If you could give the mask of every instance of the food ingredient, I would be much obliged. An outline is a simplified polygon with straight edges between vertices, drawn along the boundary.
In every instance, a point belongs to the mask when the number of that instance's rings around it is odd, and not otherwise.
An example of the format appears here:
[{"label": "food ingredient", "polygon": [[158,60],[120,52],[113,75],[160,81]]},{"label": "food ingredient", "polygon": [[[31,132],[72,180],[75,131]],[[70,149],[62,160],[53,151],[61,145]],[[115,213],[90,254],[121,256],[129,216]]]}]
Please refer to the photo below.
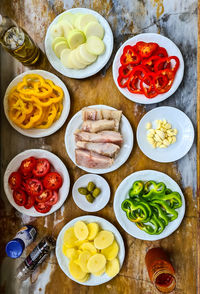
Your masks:
[{"label": "food ingredient", "polygon": [[132,46],[130,45],[125,46],[121,55],[120,60],[121,65],[119,68],[119,74],[117,79],[119,87],[128,89],[128,91],[134,94],[143,94],[149,99],[153,98],[160,94],[166,93],[170,90],[172,86],[177,72],[180,64],[180,62],[177,56],[169,56],[165,48],[161,47],[156,43],[148,43],[141,41]]},{"label": "food ingredient", "polygon": [[78,188],[78,192],[86,197],[87,201],[91,203],[95,200],[95,198],[99,196],[101,192],[101,189],[97,187],[96,186],[93,182],[89,182],[87,186],[88,187],[82,187]]},{"label": "food ingredient", "polygon": [[101,230],[99,224],[94,222],[86,224],[84,221],[79,221],[75,223],[74,227],[71,227],[66,230],[63,237],[62,252],[69,259],[69,263],[68,265],[69,271],[73,278],[79,282],[84,282],[88,280],[91,274],[95,276],[100,276],[106,273],[109,277],[113,277],[118,274],[120,267],[118,258],[119,246],[112,232],[105,230]]},{"label": "food ingredient", "polygon": [[138,228],[142,230],[148,234],[155,235],[161,234],[167,225],[178,217],[178,213],[176,209],[180,208],[182,206],[182,202],[181,195],[177,192],[175,192],[168,188],[166,186],[163,182],[156,183],[155,181],[151,180],[146,182],[139,180],[134,182],[129,192],[129,198],[124,200],[121,205],[122,210],[126,213],[127,218],[131,221],[135,223]]},{"label": "food ingredient", "polygon": [[61,176],[58,172],[54,171],[53,167],[50,163],[48,159],[44,158],[36,158],[32,156],[28,158],[26,158],[22,161],[18,171],[12,172],[8,179],[8,183],[10,187],[13,192],[13,198],[16,204],[20,206],[24,206],[27,210],[33,207],[39,212],[42,213],[46,213],[50,211],[53,205],[55,205],[58,201],[59,197],[58,193],[63,181]]},{"label": "food ingredient", "polygon": [[16,86],[11,89],[8,95],[8,113],[11,121],[19,127],[23,129],[29,129],[33,128],[44,129],[51,127],[54,122],[58,120],[62,112],[63,106],[63,98],[64,96],[62,88],[56,85],[50,79],[45,79],[41,76],[37,74],[28,74],[23,77],[22,81],[18,82]]},{"label": "food ingredient", "polygon": [[69,12],[61,15],[57,23],[52,26],[51,31],[51,35],[53,40],[52,45],[53,50],[64,66],[68,68],[75,69],[82,69],[95,62],[98,56],[103,54],[105,51],[105,45],[103,41],[104,33],[104,29],[95,16],[91,14],[85,14],[77,13],[73,14]]},{"label": "food ingredient", "polygon": [[148,132],[147,133],[147,138],[148,142],[152,145],[153,148],[159,147],[157,148],[166,148],[170,146],[172,144],[176,142],[176,136],[178,132],[176,128],[174,129],[172,129],[172,125],[169,123],[164,119],[165,120],[156,120],[156,123],[157,125],[155,129],[151,128],[152,124],[149,122],[147,123],[146,128]]}]

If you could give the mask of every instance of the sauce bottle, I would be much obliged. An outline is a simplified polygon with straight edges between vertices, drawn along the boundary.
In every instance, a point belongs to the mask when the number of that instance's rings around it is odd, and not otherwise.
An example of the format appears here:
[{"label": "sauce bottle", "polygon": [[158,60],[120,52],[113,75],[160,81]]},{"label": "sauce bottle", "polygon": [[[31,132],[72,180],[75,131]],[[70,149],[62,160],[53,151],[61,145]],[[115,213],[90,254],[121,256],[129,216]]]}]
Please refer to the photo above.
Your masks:
[{"label": "sauce bottle", "polygon": [[17,269],[17,278],[23,281],[24,280],[26,280],[39,265],[40,264],[50,255],[52,249],[54,249],[56,245],[55,239],[49,236],[48,236],[43,239],[40,242],[26,258],[22,263]]},{"label": "sauce bottle", "polygon": [[14,258],[18,258],[22,253],[25,248],[34,241],[36,234],[37,233],[34,227],[30,225],[27,225],[23,227],[17,233],[15,237],[10,241],[7,243],[6,248],[6,252],[9,257]]},{"label": "sauce bottle", "polygon": [[174,268],[173,267],[169,259],[169,258],[162,248],[151,248],[147,253],[145,257],[145,261],[150,279],[158,290],[161,292],[165,293],[169,293],[173,291],[176,285],[175,274]]},{"label": "sauce bottle", "polygon": [[11,19],[7,17],[3,16],[0,15],[0,42],[3,48],[7,50],[10,54],[21,62],[26,66],[35,64],[38,60],[40,56],[41,52],[41,50],[36,46],[34,42],[28,34]]}]

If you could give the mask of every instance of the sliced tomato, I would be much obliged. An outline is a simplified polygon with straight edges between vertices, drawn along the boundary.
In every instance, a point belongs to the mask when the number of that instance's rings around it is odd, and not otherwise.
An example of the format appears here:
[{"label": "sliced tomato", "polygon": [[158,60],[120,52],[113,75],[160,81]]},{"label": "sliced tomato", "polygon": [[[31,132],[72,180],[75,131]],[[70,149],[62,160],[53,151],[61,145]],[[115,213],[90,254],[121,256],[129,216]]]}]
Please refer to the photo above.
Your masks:
[{"label": "sliced tomato", "polygon": [[19,189],[18,190],[14,190],[13,193],[13,197],[16,204],[20,206],[24,206],[24,205],[26,202],[26,195],[24,191]]},{"label": "sliced tomato", "polygon": [[54,190],[58,190],[62,185],[62,178],[59,173],[55,172],[51,172],[49,173],[44,177],[43,184],[46,189]]},{"label": "sliced tomato", "polygon": [[43,191],[43,186],[41,182],[41,181],[31,178],[33,179],[27,179],[26,182],[26,186],[25,188],[27,193],[30,195],[35,197],[40,195]]},{"label": "sliced tomato", "polygon": [[26,202],[24,206],[26,209],[29,209],[34,205],[35,201],[35,197],[31,195],[27,195],[26,200]]},{"label": "sliced tomato", "polygon": [[39,195],[35,197],[35,200],[38,202],[43,202],[41,203],[47,202],[51,199],[52,195],[52,191],[48,189],[45,190]]},{"label": "sliced tomato", "polygon": [[44,176],[49,172],[50,168],[50,163],[47,159],[43,158],[40,158],[36,160],[36,163],[34,168],[33,169],[33,175],[36,177],[42,177]]},{"label": "sliced tomato", "polygon": [[48,203],[36,202],[34,205],[34,206],[36,210],[37,211],[41,213],[45,213],[49,212],[52,206],[47,204]]},{"label": "sliced tomato", "polygon": [[22,161],[21,166],[20,164],[20,169],[21,173],[25,176],[27,176],[31,174],[34,167],[36,163],[36,158],[34,157],[29,157]]},{"label": "sliced tomato", "polygon": [[8,182],[10,186],[11,189],[14,190],[18,190],[16,189],[20,188],[21,184],[21,174],[18,172],[13,172],[9,177]]},{"label": "sliced tomato", "polygon": [[55,205],[58,201],[58,197],[59,199],[58,194],[58,192],[56,191],[52,191],[52,197],[49,199],[50,200],[45,203],[52,206]]}]

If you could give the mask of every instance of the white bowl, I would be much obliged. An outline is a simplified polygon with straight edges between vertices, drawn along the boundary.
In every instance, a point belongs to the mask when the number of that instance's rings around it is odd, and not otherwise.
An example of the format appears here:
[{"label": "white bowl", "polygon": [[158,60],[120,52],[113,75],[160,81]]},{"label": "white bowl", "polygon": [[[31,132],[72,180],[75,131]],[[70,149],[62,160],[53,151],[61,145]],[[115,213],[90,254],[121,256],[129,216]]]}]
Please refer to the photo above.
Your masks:
[{"label": "white bowl", "polygon": [[[6,169],[4,176],[4,189],[9,202],[12,206],[16,208],[19,212],[29,216],[36,217],[42,217],[51,214],[57,210],[62,206],[68,195],[69,191],[70,184],[70,180],[67,168],[66,167],[59,157],[58,157],[54,154],[48,151],[41,149],[30,149],[18,154],[11,160]],[[31,209],[26,209],[25,207],[17,205],[14,200],[12,191],[9,186],[8,181],[9,177],[11,173],[17,171],[20,166],[22,161],[31,156],[33,156],[37,158],[47,158],[57,172],[62,176],[63,182],[62,186],[59,190],[59,198],[58,202],[54,205],[52,207],[50,211],[46,213],[40,213],[36,211],[34,207],[29,208]]]},{"label": "white bowl", "polygon": [[[76,145],[74,136],[74,132],[78,129],[80,129],[83,122],[82,119],[82,110],[81,110],[75,114],[70,121],[67,126],[65,136],[65,144],[67,152],[70,158],[74,163],[77,166],[85,171],[97,174],[102,174],[110,172],[115,170],[119,168],[128,158],[132,150],[134,141],[133,132],[130,124],[126,117],[123,114],[122,116],[120,124],[120,131],[123,137],[124,141],[122,145],[119,153],[115,159],[113,164],[111,167],[103,169],[96,169],[83,167],[76,164],[75,155],[75,151]],[[116,110],[116,109],[106,105],[95,105],[91,106],[87,107],[102,109],[107,109]]]},{"label": "white bowl", "polygon": [[[95,212],[100,210],[104,208],[107,204],[110,198],[110,188],[106,180],[102,177],[98,175],[92,174],[87,174],[82,176],[75,182],[75,183],[72,190],[72,193],[74,201],[79,208],[85,211],[90,212]],[[101,189],[101,192],[97,198],[95,198],[93,203],[88,202],[85,196],[80,194],[77,189],[81,187],[87,187],[88,182],[93,182],[96,186],[97,187]]]},{"label": "white bowl", "polygon": [[[152,110],[145,114],[138,124],[137,131],[137,140],[139,147],[144,154],[151,159],[160,162],[172,162],[177,160],[181,158],[186,155],[192,146],[194,139],[194,129],[192,123],[186,114],[178,109],[173,107],[163,106],[164,107],[159,107]],[[178,134],[176,136],[176,142],[170,145],[166,148],[153,148],[151,144],[147,140],[147,131],[145,127],[148,122],[151,122],[154,129],[156,126],[156,120],[162,120],[165,119],[172,125],[172,128],[176,128],[178,130]]]},{"label": "white bowl", "polygon": [[68,266],[69,262],[68,258],[64,255],[62,251],[63,237],[66,230],[71,227],[78,221],[83,221],[87,223],[93,222],[97,222],[100,225],[101,229],[111,231],[114,235],[117,242],[119,246],[119,250],[118,257],[120,265],[120,270],[121,268],[124,260],[125,254],[125,249],[123,240],[119,232],[114,225],[113,225],[109,222],[103,218],[91,215],[87,215],[85,216],[77,217],[69,222],[63,227],[58,236],[56,244],[56,255],[58,263],[63,272],[72,280],[80,284],[88,286],[93,286],[100,285],[107,282],[111,280],[113,278],[109,277],[105,272],[102,276],[97,277],[91,274],[89,279],[86,282],[82,283],[77,281],[73,278],[69,272]]},{"label": "white bowl", "polygon": [[[163,101],[168,98],[176,91],[180,84],[182,80],[184,71],[184,62],[183,57],[178,47],[169,39],[159,34],[153,33],[144,33],[135,36],[127,40],[118,50],[115,56],[112,69],[113,73],[113,78],[116,85],[120,92],[127,98],[132,101],[143,104],[150,104],[157,103]],[[158,43],[159,46],[164,47],[167,51],[169,56],[177,56],[180,61],[180,65],[175,77],[173,84],[170,90],[164,94],[160,94],[152,99],[148,99],[145,95],[141,94],[136,94],[129,92],[127,88],[123,88],[119,87],[117,80],[119,67],[121,66],[120,59],[123,52],[124,47],[128,45],[134,46],[139,41],[149,42],[153,42]]]},{"label": "white bowl", "polygon": [[[180,188],[176,182],[166,174],[157,171],[151,170],[144,170],[133,173],[127,177],[121,182],[116,191],[113,204],[115,215],[119,223],[126,232],[134,237],[138,239],[144,240],[153,241],[159,240],[165,238],[170,235],[179,227],[184,216],[185,210],[185,201],[184,196]],[[178,213],[178,218],[168,224],[160,235],[150,235],[145,232],[141,230],[132,222],[128,219],[125,212],[121,208],[121,204],[124,200],[129,198],[128,194],[133,182],[138,180],[147,181],[152,180],[157,182],[161,182],[165,183],[167,188],[177,192],[181,195],[182,201],[182,206],[176,210]]]},{"label": "white bowl", "polygon": [[[45,39],[45,49],[47,57],[52,66],[59,72],[65,76],[72,78],[81,79],[89,77],[95,74],[101,70],[106,64],[110,58],[113,48],[113,35],[110,26],[104,17],[103,18],[100,14],[93,10],[85,8],[72,8],[58,15],[53,21],[48,28]],[[103,40],[106,47],[105,53],[99,56],[96,61],[92,64],[83,69],[78,70],[66,68],[61,62],[59,58],[55,54],[52,48],[52,38],[50,33],[52,26],[57,23],[60,16],[69,12],[73,14],[78,13],[87,14],[91,14],[95,16],[103,27],[105,32]]]},{"label": "white bowl", "polygon": [[[25,136],[26,136],[34,138],[39,138],[43,137],[48,136],[54,133],[59,129],[60,129],[65,122],[68,116],[70,108],[70,98],[69,93],[64,83],[55,75],[49,72],[41,70],[29,70],[19,75],[13,79],[7,88],[4,98],[4,111],[7,118],[12,127],[20,133]],[[34,128],[28,129],[23,129],[14,124],[9,117],[8,112],[8,97],[10,90],[20,82],[21,82],[23,77],[28,74],[37,74],[42,76],[43,78],[52,80],[55,84],[61,87],[64,93],[63,102],[63,109],[60,118],[52,124],[49,128],[45,129],[38,129]]]}]

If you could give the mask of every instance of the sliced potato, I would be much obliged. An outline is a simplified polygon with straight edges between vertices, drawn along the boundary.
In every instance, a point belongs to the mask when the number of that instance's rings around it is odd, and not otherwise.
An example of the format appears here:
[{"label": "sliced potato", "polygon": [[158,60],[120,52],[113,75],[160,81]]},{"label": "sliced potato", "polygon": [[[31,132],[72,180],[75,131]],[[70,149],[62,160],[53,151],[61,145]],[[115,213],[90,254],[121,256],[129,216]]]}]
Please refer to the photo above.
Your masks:
[{"label": "sliced potato", "polygon": [[97,55],[96,55],[89,53],[87,49],[86,50],[86,45],[85,43],[81,45],[80,45],[77,50],[79,52],[80,56],[84,61],[85,63],[86,61],[88,65],[92,63],[97,59]]},{"label": "sliced potato", "polygon": [[91,253],[87,251],[83,251],[82,254],[81,252],[78,258],[78,263],[82,270],[83,271],[87,273],[89,272],[87,266],[88,261],[89,259],[92,255]]},{"label": "sliced potato", "polygon": [[60,55],[63,50],[68,49],[67,47],[67,43],[65,41],[61,41],[61,42],[56,43],[54,47],[54,51],[57,57],[60,58]]},{"label": "sliced potato", "polygon": [[85,42],[85,38],[84,34],[80,31],[76,30],[78,29],[73,29],[72,31],[71,29],[67,36],[67,40],[70,48],[73,49],[77,48],[77,47]]},{"label": "sliced potato", "polygon": [[71,33],[69,32],[75,28],[73,26],[69,21],[65,20],[60,20],[62,21],[58,22],[58,26],[59,25],[62,27],[64,35],[64,36],[67,40],[68,34]]},{"label": "sliced potato", "polygon": [[105,267],[106,263],[106,259],[104,255],[99,253],[96,254],[90,257],[87,264],[87,269],[88,267],[89,272],[98,272],[100,271]]},{"label": "sliced potato", "polygon": [[65,67],[70,68],[74,68],[74,66],[71,62],[71,58],[70,60],[69,56],[72,51],[71,49],[65,49],[61,52],[60,57],[61,62]]},{"label": "sliced potato", "polygon": [[117,258],[116,258],[112,260],[107,262],[106,267],[106,273],[109,277],[113,277],[119,273],[120,267],[119,262]]},{"label": "sliced potato", "polygon": [[101,250],[101,253],[105,256],[107,260],[111,260],[117,257],[119,249],[119,247],[116,241],[114,240],[112,244],[108,247],[104,249]]},{"label": "sliced potato", "polygon": [[112,232],[104,230],[103,230],[99,232],[97,236],[94,240],[94,246],[98,249],[104,249],[108,247],[112,244],[114,240],[114,236]]},{"label": "sliced potato", "polygon": [[54,48],[55,44],[60,43],[58,42],[65,41],[66,43],[68,48],[68,46],[67,39],[64,37],[56,37],[52,42],[52,47],[54,51]]},{"label": "sliced potato", "polygon": [[68,248],[70,248],[74,247],[75,241],[77,241],[77,239],[74,233],[74,228],[72,227],[68,229],[67,229],[64,234],[63,241],[64,245]]},{"label": "sliced potato", "polygon": [[86,282],[89,278],[90,274],[86,274],[85,278],[81,279],[75,279],[78,281],[82,283]]},{"label": "sliced potato", "polygon": [[69,58],[71,59],[70,61],[72,64],[74,69],[82,69],[86,67],[86,64],[85,64],[78,62],[77,58],[76,57],[76,52],[77,51],[73,50],[72,51],[70,54]]},{"label": "sliced potato", "polygon": [[76,15],[69,12],[68,12],[64,14],[63,14],[58,18],[58,22],[62,21],[63,20],[67,20],[70,24],[74,26],[75,16]]},{"label": "sliced potato", "polygon": [[82,13],[77,13],[75,14],[74,15],[74,24],[75,28],[80,29],[78,27],[79,17],[83,15]]},{"label": "sliced potato", "polygon": [[53,25],[52,26],[50,33],[53,39],[54,38],[59,37],[63,37],[64,35],[63,27],[58,23]]},{"label": "sliced potato", "polygon": [[96,17],[94,15],[90,14],[82,14],[84,15],[80,15],[77,17],[75,25],[78,30],[84,30],[84,27],[87,26],[88,23],[90,22],[94,22],[98,23],[98,21]]},{"label": "sliced potato", "polygon": [[98,272],[93,272],[91,273],[95,276],[101,276],[103,273],[104,275],[104,273],[106,269],[106,267],[103,268],[103,269]]},{"label": "sliced potato", "polygon": [[79,221],[75,223],[74,228],[74,233],[77,239],[79,240],[83,240],[87,239],[88,235],[89,232],[86,224],[82,221]]},{"label": "sliced potato", "polygon": [[80,46],[75,49],[74,50],[75,52],[74,53],[76,61],[80,64],[82,64],[86,66],[89,64],[80,56],[79,49]]},{"label": "sliced potato", "polygon": [[99,231],[99,225],[96,223],[91,223],[87,224],[87,226],[89,231],[88,240],[94,240],[96,236]]},{"label": "sliced potato", "polygon": [[76,279],[78,280],[82,280],[86,277],[86,273],[82,271],[81,267],[72,260],[70,260],[69,264],[68,268],[69,266],[69,271],[72,276]]},{"label": "sliced potato", "polygon": [[79,255],[81,252],[80,250],[77,250],[73,248],[68,248],[66,251],[66,256],[70,259],[74,259],[72,260],[78,259]]},{"label": "sliced potato", "polygon": [[62,248],[62,252],[66,257],[67,255],[67,251],[68,249],[65,244],[63,244]]},{"label": "sliced potato", "polygon": [[87,251],[93,254],[97,253],[97,250],[93,244],[89,242],[85,242],[87,243],[82,244],[79,248],[84,251],[86,250]]},{"label": "sliced potato", "polygon": [[75,242],[75,246],[78,247],[79,247],[86,242],[88,241],[86,240],[78,240]]},{"label": "sliced potato", "polygon": [[99,38],[95,36],[90,36],[87,40],[86,45],[86,49],[92,54],[96,55],[100,55],[104,53],[105,49],[105,45],[103,41]]},{"label": "sliced potato", "polygon": [[103,39],[104,35],[104,29],[101,24],[100,24],[97,22],[91,21],[93,22],[89,22],[84,28],[84,33],[87,39],[88,38],[91,36],[96,36],[100,38],[101,39]]}]

